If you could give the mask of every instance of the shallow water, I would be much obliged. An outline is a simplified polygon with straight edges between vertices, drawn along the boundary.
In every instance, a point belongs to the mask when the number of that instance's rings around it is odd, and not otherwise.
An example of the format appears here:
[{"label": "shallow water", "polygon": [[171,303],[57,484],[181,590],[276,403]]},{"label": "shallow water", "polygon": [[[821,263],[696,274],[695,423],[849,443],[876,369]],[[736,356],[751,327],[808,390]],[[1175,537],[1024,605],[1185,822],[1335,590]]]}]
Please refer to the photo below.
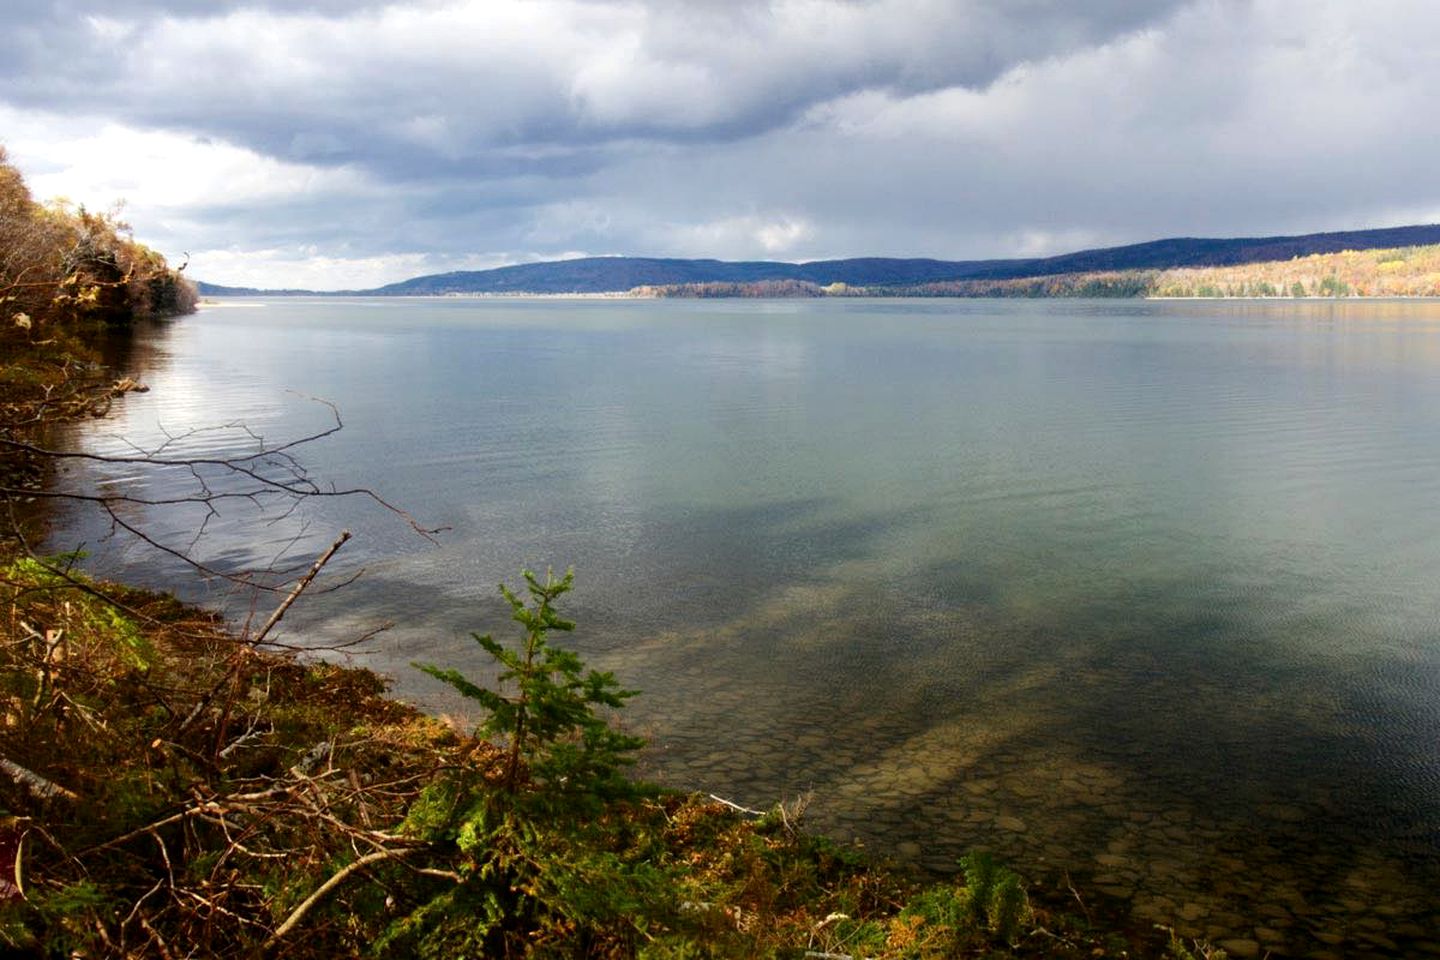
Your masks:
[{"label": "shallow water", "polygon": [[[325,428],[329,410],[287,389],[335,402],[346,429],[300,452],[314,477],[372,488],[443,532],[432,545],[389,512],[350,498],[313,501],[276,523],[227,507],[195,549],[218,567],[313,556],[344,526],[356,531],[334,573],[367,567],[363,580],[286,618],[291,643],[335,643],[394,620],[362,659],[395,675],[400,692],[442,710],[462,709],[407,664],[419,658],[484,671],[469,629],[508,631],[494,584],[525,566],[577,567],[574,646],[639,690],[626,721],[651,738],[647,774],[758,806],[811,790],[810,823],[945,871],[964,850],[988,846],[1030,875],[1080,887],[1182,931],[1290,955],[1440,955],[1440,587],[1440,304],[923,301],[235,300],[147,334],[137,361],[153,392],[126,397],[118,418],[86,428],[85,444],[112,453],[131,443],[205,454],[246,449],[246,435],[184,430],[238,420],[276,440]],[[90,545],[94,568],[160,584],[174,578],[171,562],[103,537],[103,525],[72,513],[51,546]],[[196,518],[175,513],[143,518],[157,534],[186,544]],[[156,493],[181,483],[112,467],[108,482]],[[246,602],[221,584],[195,585],[192,595],[243,614]]]}]

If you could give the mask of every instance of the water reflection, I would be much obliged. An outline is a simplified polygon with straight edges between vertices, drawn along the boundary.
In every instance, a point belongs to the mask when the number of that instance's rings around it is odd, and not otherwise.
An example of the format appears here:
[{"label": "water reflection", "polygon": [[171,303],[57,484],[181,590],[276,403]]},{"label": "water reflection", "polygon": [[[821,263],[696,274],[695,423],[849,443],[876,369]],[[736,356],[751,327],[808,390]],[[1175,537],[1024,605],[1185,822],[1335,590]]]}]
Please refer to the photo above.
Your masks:
[{"label": "water reflection", "polygon": [[[967,848],[989,846],[1051,883],[1066,875],[1188,934],[1242,939],[1278,953],[1406,954],[1421,950],[1437,920],[1440,700],[1439,597],[1430,576],[1440,557],[1440,309],[1428,304],[397,302],[294,302],[200,315],[158,339],[171,359],[150,376],[154,389],[90,439],[97,447],[240,417],[272,438],[312,433],[318,411],[284,387],[336,401],[348,430],[306,454],[316,476],[375,487],[449,533],[432,547],[385,513],[327,501],[270,526],[238,514],[213,523],[205,557],[222,564],[314,555],[344,525],[360,535],[334,573],[369,567],[358,586],[287,617],[292,639],[345,641],[383,619],[397,622],[368,661],[395,673],[401,691],[443,710],[457,707],[406,665],[415,658],[483,670],[468,630],[509,630],[492,585],[523,565],[575,564],[581,652],[644,691],[628,718],[654,741],[647,770],[666,782],[717,790],[753,806],[811,788],[818,825],[865,838],[939,871]],[[165,561],[121,553],[96,558],[129,577],[168,581]],[[94,539],[78,516],[63,537]],[[188,519],[149,517],[183,535]]]}]

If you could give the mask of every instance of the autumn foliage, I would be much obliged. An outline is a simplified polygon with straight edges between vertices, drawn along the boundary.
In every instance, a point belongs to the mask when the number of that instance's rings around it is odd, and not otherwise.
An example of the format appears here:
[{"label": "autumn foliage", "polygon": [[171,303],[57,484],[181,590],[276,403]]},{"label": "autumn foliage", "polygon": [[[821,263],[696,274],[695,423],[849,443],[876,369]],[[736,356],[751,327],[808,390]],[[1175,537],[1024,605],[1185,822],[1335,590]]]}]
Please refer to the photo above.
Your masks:
[{"label": "autumn foliage", "polygon": [[138,319],[192,312],[196,301],[195,286],[169,267],[164,257],[134,240],[128,226],[111,213],[99,213],[61,203],[40,204],[32,196],[21,175],[0,146],[0,344],[42,341],[58,330],[87,322],[119,327]]},{"label": "autumn foliage", "polygon": [[1335,297],[1352,296],[1375,297],[1440,297],[1440,244],[1389,249],[1354,251],[1298,257],[1291,260],[1226,267],[1170,269],[1157,276],[1152,295],[1167,297]]},{"label": "autumn foliage", "polygon": [[1031,277],[940,280],[915,284],[862,286],[837,283],[824,286],[796,281],[764,281],[749,283],[703,283],[640,287],[631,291],[631,295],[651,297],[821,297],[1098,298],[1231,298],[1440,297],[1440,244],[1307,255],[1284,260],[1221,266],[1074,272]]}]

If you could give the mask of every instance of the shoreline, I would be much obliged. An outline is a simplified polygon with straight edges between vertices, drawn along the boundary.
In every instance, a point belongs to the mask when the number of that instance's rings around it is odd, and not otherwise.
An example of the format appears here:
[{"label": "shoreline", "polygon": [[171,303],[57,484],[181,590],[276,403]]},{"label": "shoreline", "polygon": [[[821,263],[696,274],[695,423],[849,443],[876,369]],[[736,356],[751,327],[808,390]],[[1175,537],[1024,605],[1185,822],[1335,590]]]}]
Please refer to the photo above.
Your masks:
[{"label": "shoreline", "polygon": [[[1034,832],[1040,832],[1040,829],[1044,828],[1037,828],[1037,825],[1035,825],[1035,822],[1031,822],[1031,830],[1034,830]],[[1090,898],[1089,885],[1083,888],[1087,890],[1086,894]],[[1176,904],[1176,912],[1182,907],[1182,904]],[[1024,771],[1020,771],[1022,777],[1024,777]],[[1143,888],[1143,884],[1139,886]],[[1076,875],[1079,877],[1079,874]]]},{"label": "shoreline", "polygon": [[[154,952],[165,942],[189,943],[216,955],[285,949],[290,957],[336,956],[394,935],[405,913],[375,906],[375,892],[405,890],[411,898],[441,897],[473,856],[444,838],[409,840],[406,827],[443,770],[476,770],[482,781],[465,788],[485,793],[500,751],[391,696],[378,673],[253,644],[217,615],[163,593],[90,580],[60,564],[30,559],[16,545],[0,543],[0,593],[13,618],[0,629],[0,678],[11,688],[21,675],[16,629],[65,639],[65,657],[51,664],[38,703],[62,696],[113,732],[98,739],[46,709],[1,730],[0,805],[44,831],[49,847],[33,844],[15,869],[25,899],[0,907],[3,941],[15,947],[88,942],[98,954]],[[806,943],[836,955],[863,934],[867,955],[878,954],[893,937],[932,943],[947,955],[1083,958],[1121,942],[1140,955],[1160,956],[1166,935],[1106,911],[1103,929],[1063,912],[1069,893],[1007,881],[1027,905],[1007,920],[982,904],[974,924],[912,906],[966,895],[959,877],[923,886],[895,864],[798,829],[799,808],[748,811],[703,793],[659,789],[634,780],[622,797],[604,803],[608,825],[573,819],[591,800],[551,813],[532,812],[540,836],[599,850],[688,824],[638,861],[671,871],[670,893],[625,909],[662,912],[683,942],[704,944],[719,956],[767,955]],[[741,880],[772,870],[776,877],[718,912],[674,913],[671,895],[722,904]],[[166,881],[189,903],[214,902],[224,913],[134,895]],[[81,900],[52,919],[78,883],[119,901],[118,911]],[[588,926],[594,936],[622,942],[629,922],[620,916]],[[217,854],[236,863],[231,878],[215,888],[204,865]],[[628,889],[627,867],[617,862],[599,888]],[[312,893],[303,903],[250,892],[272,889]],[[869,906],[849,899],[854,888],[888,891]],[[437,877],[408,877],[401,860],[423,866]],[[741,917],[770,914],[774,925],[753,928]],[[798,877],[806,878],[800,899],[783,891]],[[559,861],[529,883],[570,868]],[[1059,932],[1069,947],[1054,945],[1041,930]],[[10,821],[0,818],[0,842],[12,837]],[[317,801],[330,826],[312,821]],[[997,865],[986,877],[1014,877]],[[373,851],[354,861],[354,845]]]},{"label": "shoreline", "polygon": [[1288,296],[1183,296],[1145,295],[1117,297],[1087,296],[922,295],[897,293],[847,294],[827,294],[819,296],[752,296],[738,295],[694,296],[672,296],[613,291],[609,292],[530,293],[526,292],[497,293],[493,292],[389,295],[361,293],[229,294],[204,296],[197,307],[225,308],[272,300],[377,300],[382,301],[431,300],[549,300],[564,301],[597,300],[651,301],[668,300],[768,300],[772,301],[809,300],[850,300],[961,301],[995,300],[1118,302],[1133,301],[1299,303],[1327,303],[1440,302],[1440,295],[1363,295],[1298,297]]}]

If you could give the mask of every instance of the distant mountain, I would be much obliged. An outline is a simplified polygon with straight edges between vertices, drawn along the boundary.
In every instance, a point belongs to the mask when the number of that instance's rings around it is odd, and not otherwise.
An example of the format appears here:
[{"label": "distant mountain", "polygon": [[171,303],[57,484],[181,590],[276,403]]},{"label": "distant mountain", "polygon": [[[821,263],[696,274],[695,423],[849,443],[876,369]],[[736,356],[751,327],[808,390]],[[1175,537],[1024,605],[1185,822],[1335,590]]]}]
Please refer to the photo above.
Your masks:
[{"label": "distant mountain", "polygon": [[[331,291],[350,295],[405,296],[464,294],[524,294],[623,293],[638,287],[709,283],[751,283],[787,280],[826,285],[837,283],[868,287],[903,286],[959,280],[1006,280],[1100,271],[1226,266],[1282,260],[1321,253],[1440,244],[1440,224],[1392,228],[1257,238],[1172,238],[1125,246],[1088,250],[1045,258],[945,261],[928,259],[862,258],[800,263],[621,257],[599,257],[523,264],[484,270],[427,275],[365,291]],[[292,295],[309,291],[235,288],[200,283],[200,292],[207,296]]]}]

